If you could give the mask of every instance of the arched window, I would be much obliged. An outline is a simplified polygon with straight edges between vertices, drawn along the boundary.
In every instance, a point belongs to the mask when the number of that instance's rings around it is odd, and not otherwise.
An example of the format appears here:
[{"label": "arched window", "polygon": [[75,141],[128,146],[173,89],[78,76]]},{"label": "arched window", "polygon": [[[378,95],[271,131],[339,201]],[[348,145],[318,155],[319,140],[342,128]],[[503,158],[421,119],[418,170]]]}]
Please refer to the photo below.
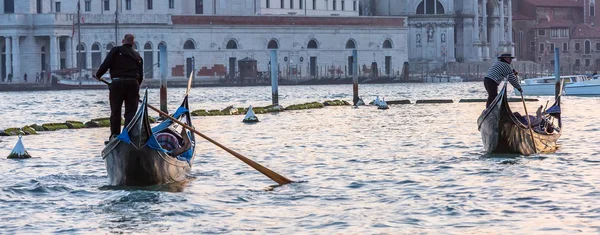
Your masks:
[{"label": "arched window", "polygon": [[113,46],[114,47],[113,43],[109,43],[108,45],[107,43],[106,50],[108,51],[112,50]]},{"label": "arched window", "polygon": [[388,39],[386,39],[383,44],[383,48],[387,49],[391,49],[392,48],[392,44],[390,40]]},{"label": "arched window", "polygon": [[139,46],[138,47],[138,43],[136,42],[135,42],[132,47],[133,49],[137,51]]},{"label": "arched window", "polygon": [[148,71],[148,73],[144,76],[147,78],[153,78],[154,72],[153,74],[154,68],[153,53],[152,48],[152,44],[149,42],[147,42],[144,46],[143,58],[144,62],[144,71]]},{"label": "arched window", "polygon": [[309,41],[307,47],[309,49],[318,49],[318,45],[316,40],[314,39],[313,39]]},{"label": "arched window", "polygon": [[584,54],[591,54],[591,42],[588,40],[585,41],[584,50]]},{"label": "arched window", "polygon": [[416,12],[416,14],[445,14],[445,12],[444,8],[442,4],[439,0],[422,0],[417,7]]},{"label": "arched window", "polygon": [[350,39],[351,40],[348,40],[345,46],[346,49],[355,49],[356,47],[354,40]]},{"label": "arched window", "polygon": [[96,69],[100,67],[102,60],[102,55],[100,51],[100,43],[95,42],[91,47],[91,60],[92,68]]},{"label": "arched window", "polygon": [[269,41],[267,47],[269,49],[278,49],[278,44],[276,40],[273,39]]},{"label": "arched window", "polygon": [[79,44],[76,49],[77,50],[85,51],[85,46],[83,44]]},{"label": "arched window", "polygon": [[236,49],[238,48],[237,43],[236,41],[232,39],[231,41],[230,39],[226,45],[226,49]]},{"label": "arched window", "polygon": [[195,45],[193,41],[191,40],[187,40],[184,44],[183,49],[195,49]]}]

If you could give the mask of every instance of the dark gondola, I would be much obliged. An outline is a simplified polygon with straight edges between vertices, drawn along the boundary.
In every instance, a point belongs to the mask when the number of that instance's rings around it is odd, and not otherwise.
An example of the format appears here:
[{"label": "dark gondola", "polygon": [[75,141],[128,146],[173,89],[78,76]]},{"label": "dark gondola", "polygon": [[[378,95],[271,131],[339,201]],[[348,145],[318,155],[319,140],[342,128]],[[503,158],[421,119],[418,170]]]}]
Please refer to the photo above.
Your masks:
[{"label": "dark gondola", "polygon": [[[184,180],[191,169],[194,158],[195,148],[195,137],[193,133],[180,127],[175,123],[168,119],[151,129],[148,116],[147,91],[133,119],[118,137],[109,141],[102,152],[102,156],[105,161],[110,185],[121,186],[143,186],[163,184]],[[181,105],[172,116],[186,124],[193,127],[188,104],[188,96],[186,95]]]},{"label": "dark gondola", "polygon": [[[555,151],[558,147],[557,142],[561,134],[560,99],[561,94],[557,92],[555,104],[543,112],[541,117],[537,117],[537,120],[531,116],[529,118],[523,117],[518,113],[513,113],[509,106],[507,94],[507,83],[505,82],[504,86],[495,100],[478,118],[478,127],[481,134],[484,147],[488,153],[516,153],[526,155],[538,153],[546,153]],[[531,130],[526,122],[531,121],[533,125]],[[558,120],[558,127],[554,125],[554,120]]]}]

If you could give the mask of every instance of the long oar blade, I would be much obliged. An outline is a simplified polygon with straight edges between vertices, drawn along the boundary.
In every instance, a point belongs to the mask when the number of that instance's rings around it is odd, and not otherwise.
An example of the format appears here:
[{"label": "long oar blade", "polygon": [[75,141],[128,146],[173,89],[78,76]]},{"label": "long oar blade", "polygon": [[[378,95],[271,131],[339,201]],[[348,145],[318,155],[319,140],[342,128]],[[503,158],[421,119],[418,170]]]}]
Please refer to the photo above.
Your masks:
[{"label": "long oar blade", "polygon": [[[274,181],[280,185],[288,184],[293,182],[293,181],[265,167],[260,164],[255,162],[248,158],[226,147],[214,140],[196,130],[182,122],[176,119],[156,108],[148,104],[147,103],[147,107],[148,107],[157,112],[161,115],[171,120],[176,123],[200,136],[205,139],[221,148],[247,164],[258,171]],[[100,81],[109,84],[108,82],[102,79],[96,78]],[[188,93],[189,89],[191,83],[190,81],[188,84]],[[190,80],[191,82],[191,75]]]},{"label": "long oar blade", "polygon": [[196,130],[191,127],[168,115],[156,108],[150,105],[146,105],[153,110],[177,123],[183,127],[191,131],[205,139],[221,148],[247,164],[258,171],[274,181],[280,185],[288,184],[294,182],[287,178],[269,169],[234,151],[226,147]]}]

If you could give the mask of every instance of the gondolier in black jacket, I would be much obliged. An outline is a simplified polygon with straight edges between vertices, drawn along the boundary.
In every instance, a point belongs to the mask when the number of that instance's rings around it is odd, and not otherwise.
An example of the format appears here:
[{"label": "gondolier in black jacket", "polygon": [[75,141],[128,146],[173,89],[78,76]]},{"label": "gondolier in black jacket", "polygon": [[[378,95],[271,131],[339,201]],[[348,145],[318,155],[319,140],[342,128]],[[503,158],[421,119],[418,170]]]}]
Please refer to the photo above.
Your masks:
[{"label": "gondolier in black jacket", "polygon": [[512,86],[520,92],[522,92],[522,89],[516,76],[518,72],[511,68],[510,64],[511,64],[513,57],[511,53],[503,53],[498,57],[498,61],[495,62],[488,71],[487,75],[484,79],[484,84],[485,88],[488,93],[488,97],[486,105],[486,109],[498,95],[498,87],[500,82],[506,77]]},{"label": "gondolier in black jacket", "polygon": [[109,89],[110,91],[109,96],[111,112],[110,119],[110,125],[111,135],[109,140],[114,138],[120,134],[121,108],[125,102],[125,111],[124,115],[125,119],[125,127],[132,120],[138,107],[139,93],[139,87],[143,80],[143,61],[138,52],[133,49],[134,41],[134,35],[127,33],[122,41],[122,46],[113,47],[106,57],[96,74],[96,78],[99,79],[110,69],[110,76],[112,80]]}]

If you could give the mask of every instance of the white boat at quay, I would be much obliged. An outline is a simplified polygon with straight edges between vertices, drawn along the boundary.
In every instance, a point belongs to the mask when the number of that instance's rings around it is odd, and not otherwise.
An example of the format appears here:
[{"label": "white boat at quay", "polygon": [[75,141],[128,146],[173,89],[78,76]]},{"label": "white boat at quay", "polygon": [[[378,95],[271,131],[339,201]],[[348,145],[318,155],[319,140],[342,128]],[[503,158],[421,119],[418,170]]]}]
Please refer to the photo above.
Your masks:
[{"label": "white boat at quay", "polygon": [[[564,91],[563,95],[574,96],[595,96],[600,95],[600,78],[591,79],[584,75],[569,75],[559,77],[564,80]],[[527,95],[534,96],[538,95],[543,96],[555,95],[555,77],[550,76],[546,77],[534,78],[521,80],[521,84],[523,91],[523,95]],[[515,90],[515,94],[519,96],[518,91]]]}]

